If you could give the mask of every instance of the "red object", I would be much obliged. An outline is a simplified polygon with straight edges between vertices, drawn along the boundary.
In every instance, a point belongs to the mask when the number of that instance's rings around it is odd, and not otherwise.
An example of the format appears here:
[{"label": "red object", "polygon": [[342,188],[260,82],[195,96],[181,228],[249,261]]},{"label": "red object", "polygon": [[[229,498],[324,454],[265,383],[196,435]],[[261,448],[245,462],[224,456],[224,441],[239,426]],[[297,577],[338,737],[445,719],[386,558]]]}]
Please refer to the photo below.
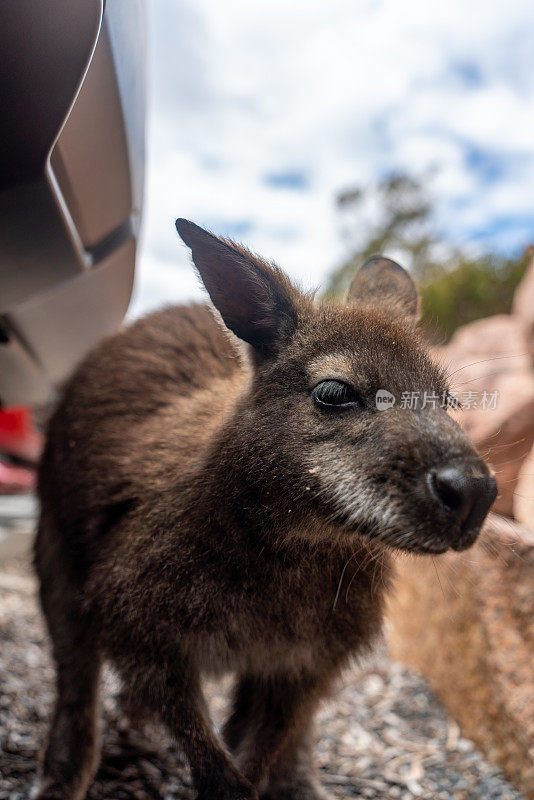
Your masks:
[{"label": "red object", "polygon": [[25,407],[15,407],[0,410],[0,493],[25,492],[33,491],[35,487],[35,466],[39,459],[43,444],[43,437],[35,427],[31,410]]},{"label": "red object", "polygon": [[5,463],[0,460],[0,494],[14,494],[25,493],[34,491],[36,484],[36,470],[33,468],[20,467]]},{"label": "red object", "polygon": [[36,463],[39,459],[43,443],[43,437],[34,426],[32,413],[30,409],[25,407],[14,407],[0,410],[0,452],[6,454],[14,456],[28,462]]}]

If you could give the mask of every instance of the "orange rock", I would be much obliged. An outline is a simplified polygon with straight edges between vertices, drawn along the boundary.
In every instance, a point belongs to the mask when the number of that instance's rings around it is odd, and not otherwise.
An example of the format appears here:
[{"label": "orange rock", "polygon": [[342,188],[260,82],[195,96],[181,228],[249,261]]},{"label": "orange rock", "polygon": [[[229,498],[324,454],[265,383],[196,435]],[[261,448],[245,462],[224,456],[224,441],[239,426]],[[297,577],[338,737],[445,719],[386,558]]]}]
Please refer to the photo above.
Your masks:
[{"label": "orange rock", "polygon": [[[526,328],[526,338],[532,358],[534,359],[534,257],[533,257],[523,279],[515,292],[513,303],[512,312],[516,317],[522,321]],[[533,253],[534,256],[533,248],[529,248]]]},{"label": "orange rock", "polygon": [[519,474],[514,497],[514,517],[521,523],[533,530],[534,530],[534,447],[523,463]]},{"label": "orange rock", "polygon": [[[448,345],[436,351],[437,358],[446,367],[452,386],[464,407],[454,415],[495,471],[499,487],[499,495],[494,506],[495,511],[511,516],[513,512],[514,494],[521,465],[534,443],[534,374],[525,336],[525,322],[517,316],[497,315],[468,324],[457,330]],[[493,408],[492,398],[496,401]]]},{"label": "orange rock", "polygon": [[473,739],[489,759],[501,766],[509,777],[528,798],[534,798],[534,533],[492,513],[478,542],[468,553],[451,553],[435,558],[399,559],[397,585],[390,602],[387,627],[392,655],[425,675],[439,698],[459,723],[465,735]]}]

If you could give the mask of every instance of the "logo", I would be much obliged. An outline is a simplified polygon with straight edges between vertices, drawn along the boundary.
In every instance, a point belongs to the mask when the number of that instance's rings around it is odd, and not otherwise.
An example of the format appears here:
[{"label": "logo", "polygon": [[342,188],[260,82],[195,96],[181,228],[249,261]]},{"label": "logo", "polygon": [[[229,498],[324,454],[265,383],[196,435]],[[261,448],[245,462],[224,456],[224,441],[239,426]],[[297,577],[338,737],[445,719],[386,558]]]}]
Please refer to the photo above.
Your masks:
[{"label": "logo", "polygon": [[383,411],[387,410],[393,407],[395,403],[395,396],[388,391],[384,389],[379,389],[376,393],[375,400],[376,406],[378,410]]}]

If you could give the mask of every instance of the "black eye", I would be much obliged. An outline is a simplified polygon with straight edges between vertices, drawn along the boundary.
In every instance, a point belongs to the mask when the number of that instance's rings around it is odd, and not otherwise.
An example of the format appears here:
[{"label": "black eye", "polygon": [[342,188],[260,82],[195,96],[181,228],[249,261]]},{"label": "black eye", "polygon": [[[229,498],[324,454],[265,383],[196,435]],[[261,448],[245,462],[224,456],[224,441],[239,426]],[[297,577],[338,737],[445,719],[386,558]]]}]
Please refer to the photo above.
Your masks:
[{"label": "black eye", "polygon": [[353,388],[349,385],[341,381],[335,380],[325,380],[318,384],[313,390],[312,395],[315,402],[320,408],[335,410],[339,410],[362,405],[359,397]]}]

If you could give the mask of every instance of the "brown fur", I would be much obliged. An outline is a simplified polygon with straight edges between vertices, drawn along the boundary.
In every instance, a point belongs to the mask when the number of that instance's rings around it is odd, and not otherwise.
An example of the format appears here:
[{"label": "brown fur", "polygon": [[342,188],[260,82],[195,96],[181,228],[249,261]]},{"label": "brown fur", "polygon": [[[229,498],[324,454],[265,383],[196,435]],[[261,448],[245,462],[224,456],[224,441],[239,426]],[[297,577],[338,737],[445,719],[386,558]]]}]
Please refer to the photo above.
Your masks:
[{"label": "brown fur", "polygon": [[[249,350],[224,328],[208,306],[171,308],[149,316],[104,342],[76,371],[51,421],[40,473],[41,517],[35,552],[42,604],[52,638],[58,671],[58,699],[46,755],[41,800],[83,798],[97,764],[96,697],[100,662],[108,658],[120,672],[131,701],[160,717],[185,750],[201,800],[238,800],[260,796],[281,800],[317,800],[326,797],[312,770],[309,745],[313,712],[350,656],[366,648],[380,629],[384,592],[390,576],[388,545],[418,550],[465,546],[478,531],[461,532],[419,487],[430,465],[452,458],[463,459],[487,474],[468,442],[444,411],[377,413],[372,404],[376,389],[446,391],[445,377],[428,357],[414,329],[412,289],[403,270],[375,283],[366,300],[363,277],[358,278],[358,304],[343,306],[318,305],[292,286],[280,270],[186,222],[178,228],[226,325],[249,344]],[[234,708],[224,730],[224,746],[210,727],[199,684],[201,673],[236,673]],[[329,378],[345,379],[358,387],[362,408],[332,415],[317,408],[310,394],[317,382]],[[380,308],[376,303],[377,284],[390,286]]]}]

